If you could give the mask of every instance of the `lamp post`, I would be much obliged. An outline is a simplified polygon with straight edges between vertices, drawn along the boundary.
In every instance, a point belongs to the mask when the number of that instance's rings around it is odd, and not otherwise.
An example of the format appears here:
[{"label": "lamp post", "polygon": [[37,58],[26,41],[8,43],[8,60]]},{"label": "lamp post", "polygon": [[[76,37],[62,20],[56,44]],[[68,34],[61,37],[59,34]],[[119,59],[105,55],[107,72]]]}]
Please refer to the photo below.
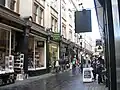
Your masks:
[{"label": "lamp post", "polygon": [[62,19],[61,10],[61,0],[60,1],[59,10],[60,8],[59,13],[59,26],[60,36],[62,33],[62,29],[61,31],[62,27],[62,22],[61,17]]},{"label": "lamp post", "polygon": [[[61,7],[61,0],[59,0],[59,15],[58,13],[59,17],[58,15],[59,18],[58,29],[59,27],[58,31],[59,29],[59,34],[61,37],[62,38],[61,34],[62,36],[62,20]],[[60,49],[62,44],[62,40],[60,40],[59,43],[59,50],[58,48],[59,52],[58,50],[59,54],[59,57],[58,57],[60,60],[61,53]]]}]

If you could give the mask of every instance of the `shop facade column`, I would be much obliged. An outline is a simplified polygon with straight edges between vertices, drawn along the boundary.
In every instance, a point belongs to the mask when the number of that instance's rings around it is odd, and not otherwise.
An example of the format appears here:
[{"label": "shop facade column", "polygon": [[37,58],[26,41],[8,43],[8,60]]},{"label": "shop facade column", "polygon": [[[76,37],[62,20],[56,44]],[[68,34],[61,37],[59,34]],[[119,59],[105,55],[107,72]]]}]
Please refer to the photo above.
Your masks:
[{"label": "shop facade column", "polygon": [[30,26],[26,26],[26,27],[24,31],[23,44],[22,53],[23,51],[24,57],[24,73],[27,74],[28,72],[28,40],[29,36]]},{"label": "shop facade column", "polygon": [[32,23],[33,22],[29,21],[30,17],[26,18],[25,17],[25,21],[26,23],[25,28],[23,34],[23,42],[21,42],[22,44],[21,43],[22,47],[21,49],[22,51],[20,52],[24,54],[24,66],[23,67],[25,76],[28,75],[28,42],[29,34],[31,29]]}]

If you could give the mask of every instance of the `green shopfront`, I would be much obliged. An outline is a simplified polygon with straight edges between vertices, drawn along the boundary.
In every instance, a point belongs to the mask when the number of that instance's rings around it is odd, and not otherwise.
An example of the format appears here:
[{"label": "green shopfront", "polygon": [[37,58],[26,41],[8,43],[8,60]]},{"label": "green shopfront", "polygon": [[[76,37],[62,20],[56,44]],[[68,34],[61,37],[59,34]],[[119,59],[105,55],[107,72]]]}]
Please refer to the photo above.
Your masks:
[{"label": "green shopfront", "polygon": [[[52,33],[50,36],[50,40],[48,40],[47,47],[48,45],[47,52],[46,52],[48,56],[47,58],[48,60],[48,65],[47,63],[48,68],[48,72],[51,72],[52,71],[52,67],[54,67],[54,62],[57,60],[59,60],[59,53],[60,55],[59,51],[59,47],[60,35],[59,33]],[[49,38],[49,37],[48,36],[48,38]]]}]

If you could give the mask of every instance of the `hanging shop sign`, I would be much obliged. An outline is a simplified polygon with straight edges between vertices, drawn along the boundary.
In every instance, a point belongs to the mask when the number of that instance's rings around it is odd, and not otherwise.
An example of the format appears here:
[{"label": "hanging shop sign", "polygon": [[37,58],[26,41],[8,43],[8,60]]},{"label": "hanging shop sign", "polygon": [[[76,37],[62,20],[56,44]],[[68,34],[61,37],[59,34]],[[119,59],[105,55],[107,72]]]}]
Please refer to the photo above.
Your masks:
[{"label": "hanging shop sign", "polygon": [[44,47],[44,41],[37,41],[37,47]]},{"label": "hanging shop sign", "polygon": [[88,10],[84,9],[81,11],[76,11],[75,14],[75,33],[79,33],[88,32],[92,32],[91,18],[91,10]]},{"label": "hanging shop sign", "polygon": [[53,33],[53,40],[58,41],[60,40],[60,33]]}]

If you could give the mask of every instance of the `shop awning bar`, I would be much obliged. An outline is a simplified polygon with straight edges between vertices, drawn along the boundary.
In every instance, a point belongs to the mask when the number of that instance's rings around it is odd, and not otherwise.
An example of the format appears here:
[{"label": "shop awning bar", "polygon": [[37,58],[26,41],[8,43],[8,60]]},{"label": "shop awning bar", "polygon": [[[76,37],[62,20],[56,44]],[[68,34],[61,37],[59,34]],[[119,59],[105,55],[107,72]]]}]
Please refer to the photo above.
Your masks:
[{"label": "shop awning bar", "polygon": [[23,32],[23,30],[10,26],[6,25],[7,24],[0,23],[0,29],[2,29],[10,31],[12,29],[18,31]]}]

